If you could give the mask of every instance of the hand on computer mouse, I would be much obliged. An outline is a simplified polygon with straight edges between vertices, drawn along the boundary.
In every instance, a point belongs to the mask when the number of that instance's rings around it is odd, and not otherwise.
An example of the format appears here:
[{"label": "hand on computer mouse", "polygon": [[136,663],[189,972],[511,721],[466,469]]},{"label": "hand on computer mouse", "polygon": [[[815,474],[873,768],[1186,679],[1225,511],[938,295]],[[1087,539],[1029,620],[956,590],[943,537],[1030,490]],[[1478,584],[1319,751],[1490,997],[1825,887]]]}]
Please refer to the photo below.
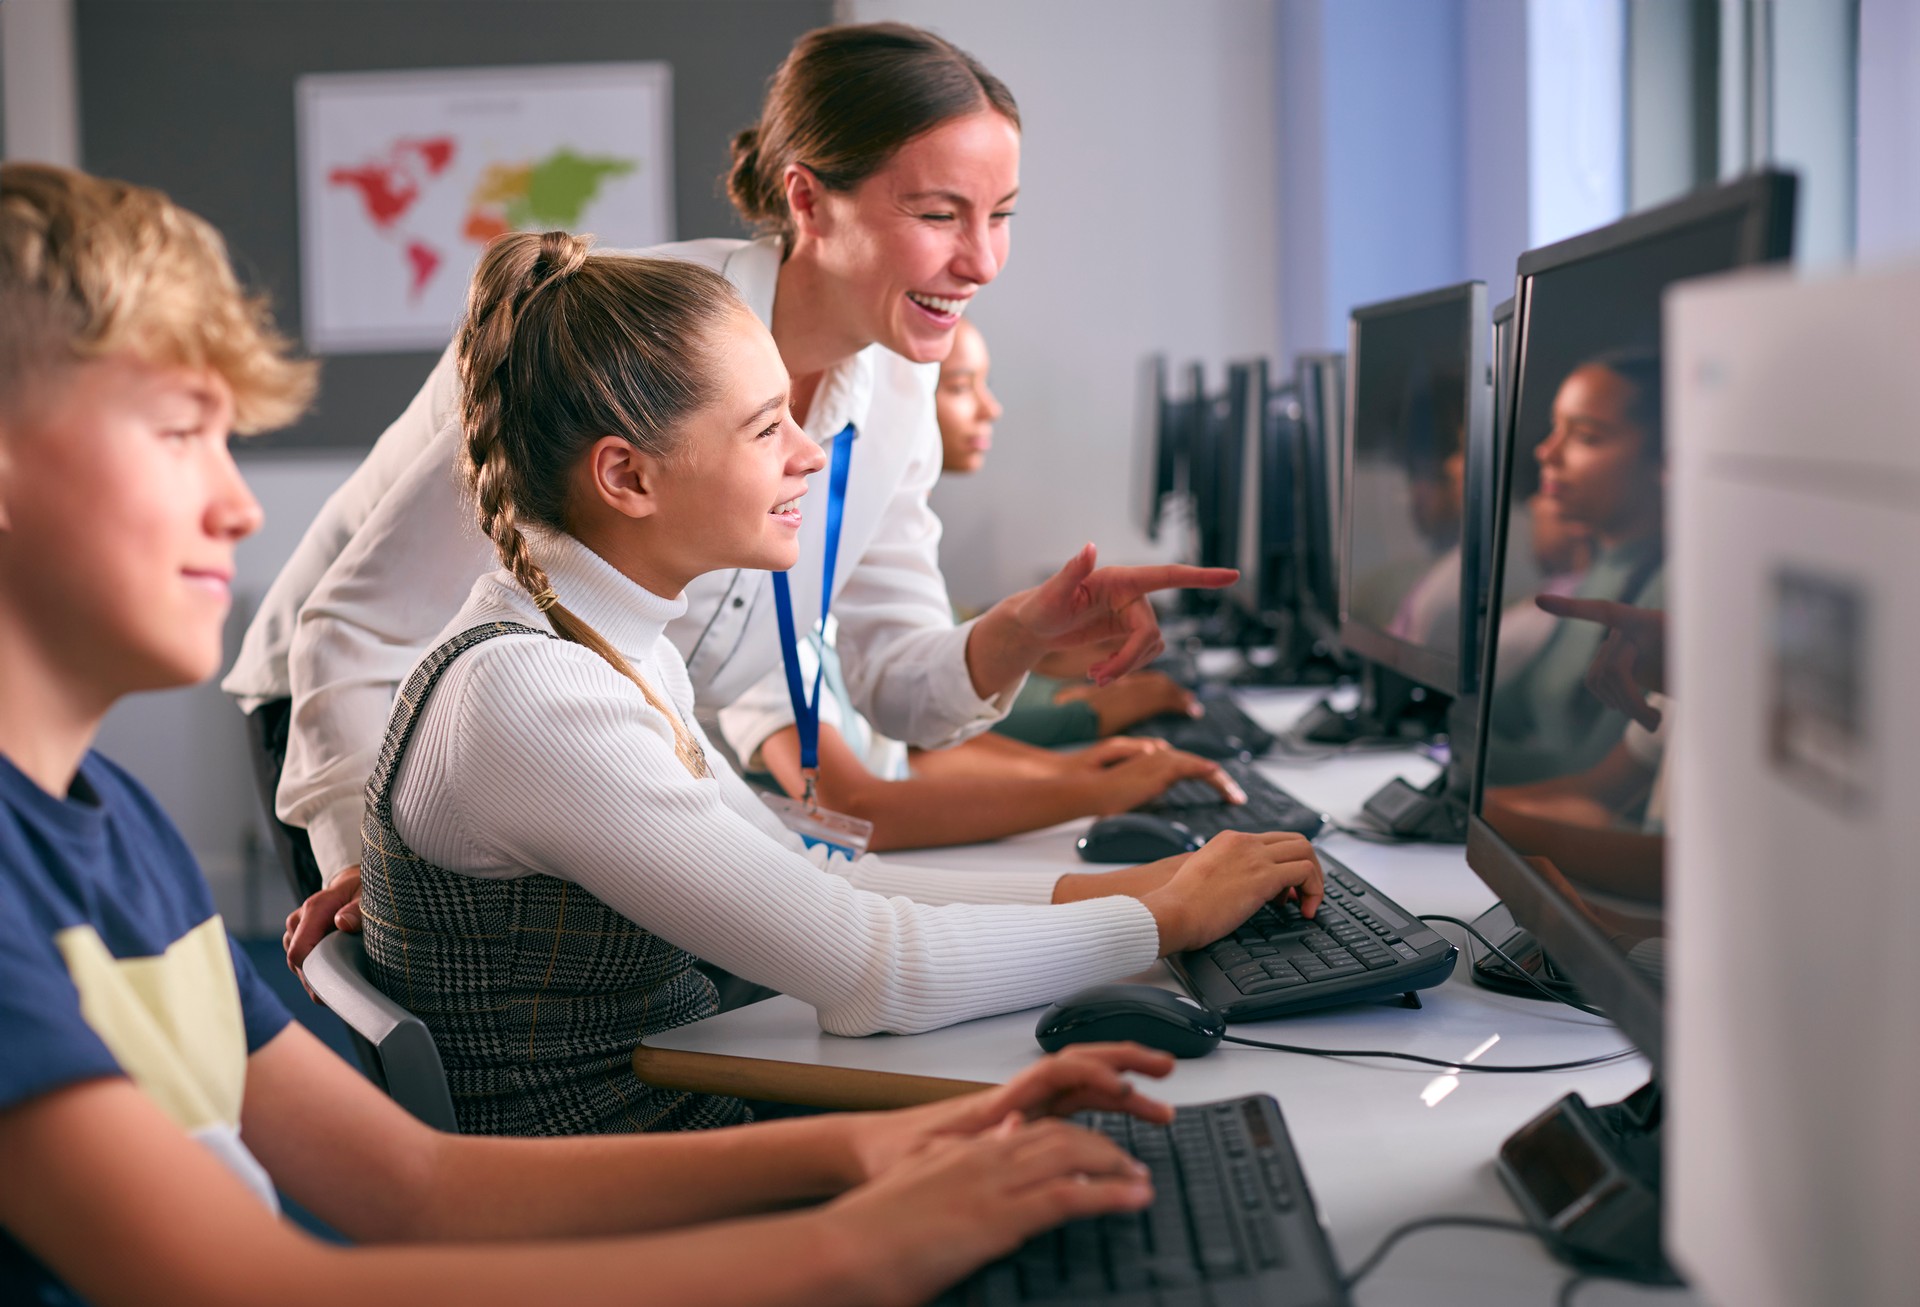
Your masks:
[{"label": "hand on computer mouse", "polygon": [[1093,791],[1089,810],[1101,816],[1127,812],[1158,798],[1178,781],[1198,778],[1217,790],[1229,804],[1244,804],[1247,795],[1217,762],[1172,749],[1137,753],[1086,776]]},{"label": "hand on computer mouse", "polygon": [[1153,913],[1160,930],[1160,951],[1164,955],[1204,946],[1236,929],[1266,903],[1295,894],[1306,917],[1316,913],[1323,896],[1322,870],[1311,842],[1295,832],[1226,832],[1214,836],[1197,852],[1187,856],[1165,883],[1140,898]]}]

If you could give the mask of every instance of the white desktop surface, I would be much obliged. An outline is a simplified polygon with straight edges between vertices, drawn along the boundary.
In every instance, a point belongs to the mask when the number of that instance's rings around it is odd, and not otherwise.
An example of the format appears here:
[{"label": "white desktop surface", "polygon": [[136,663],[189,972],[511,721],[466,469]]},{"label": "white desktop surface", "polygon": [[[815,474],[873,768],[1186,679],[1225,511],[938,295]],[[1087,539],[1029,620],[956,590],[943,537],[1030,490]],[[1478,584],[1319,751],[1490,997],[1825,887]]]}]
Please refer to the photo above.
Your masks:
[{"label": "white desktop surface", "polygon": [[[1573,1072],[1514,1075],[1463,1074],[1449,1090],[1442,1070],[1404,1063],[1339,1061],[1226,1045],[1206,1057],[1183,1062],[1148,1091],[1181,1105],[1264,1091],[1279,1101],[1343,1269],[1353,1267],[1391,1228],[1416,1217],[1450,1212],[1517,1217],[1491,1163],[1502,1139],[1567,1092],[1578,1091],[1593,1105],[1619,1100],[1644,1082],[1649,1069],[1641,1058]],[[1481,1059],[1490,1064],[1571,1061],[1628,1046],[1609,1023],[1557,1004],[1501,995],[1470,983],[1464,947],[1451,979],[1423,992],[1420,1011],[1382,1003],[1233,1028],[1241,1036],[1310,1046],[1391,1049],[1441,1058],[1462,1058],[1493,1035],[1500,1039]],[[1040,1009],[983,1019],[920,1035],[847,1038],[822,1033],[812,1007],[784,995],[648,1038],[650,1047],[797,1063],[983,1081],[1003,1081],[1041,1055],[1032,1034]],[[1494,1304],[1550,1304],[1568,1272],[1530,1237],[1487,1230],[1439,1229],[1413,1234],[1353,1292],[1362,1307],[1490,1307]],[[1471,920],[1495,902],[1455,846],[1377,845],[1336,832],[1320,843],[1411,912],[1443,913]],[[1422,785],[1438,772],[1435,763],[1410,751],[1349,753],[1312,761],[1270,758],[1260,765],[1269,778],[1343,823],[1353,822],[1365,797],[1394,775]],[[900,860],[944,867],[1082,866],[1073,850],[1084,820],[985,846],[906,852]],[[1640,1302],[1693,1303],[1694,1296],[1595,1281],[1576,1294],[1577,1307]],[[1286,724],[1321,692],[1249,691],[1242,704],[1262,724]],[[1135,978],[1175,986],[1164,963]],[[1458,947],[1464,932],[1440,925]]]}]

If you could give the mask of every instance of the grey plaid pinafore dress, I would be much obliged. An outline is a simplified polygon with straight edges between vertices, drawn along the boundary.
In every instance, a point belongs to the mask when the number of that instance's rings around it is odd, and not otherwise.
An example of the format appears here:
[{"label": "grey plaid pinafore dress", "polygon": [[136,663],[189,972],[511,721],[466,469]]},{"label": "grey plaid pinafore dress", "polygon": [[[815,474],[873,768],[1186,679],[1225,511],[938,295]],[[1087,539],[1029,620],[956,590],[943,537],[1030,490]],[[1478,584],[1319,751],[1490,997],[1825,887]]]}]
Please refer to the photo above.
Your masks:
[{"label": "grey plaid pinafore dress", "polygon": [[412,853],[393,827],[392,785],[429,697],[447,667],[466,649],[505,634],[557,635],[518,623],[493,623],[464,631],[435,649],[402,687],[368,791],[363,825],[362,904],[366,953],[374,983],[427,1025],[444,1063],[459,1129],[466,1134],[557,1135],[698,1129],[732,1125],[752,1118],[739,1099],[656,1089],[638,1080],[630,1056],[641,1038],[718,1012],[716,990],[690,954],[651,934],[570,882],[537,873],[497,881],[447,871]]}]

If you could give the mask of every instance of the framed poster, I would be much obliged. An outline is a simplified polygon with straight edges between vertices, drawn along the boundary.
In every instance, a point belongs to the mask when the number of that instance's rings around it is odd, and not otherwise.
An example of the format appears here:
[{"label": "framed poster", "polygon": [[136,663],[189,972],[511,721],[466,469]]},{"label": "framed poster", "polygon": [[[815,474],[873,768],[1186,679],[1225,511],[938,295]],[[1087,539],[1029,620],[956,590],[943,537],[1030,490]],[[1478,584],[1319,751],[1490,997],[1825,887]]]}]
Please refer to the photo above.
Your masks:
[{"label": "framed poster", "polygon": [[562,229],[593,234],[602,248],[639,248],[673,240],[670,140],[671,74],[665,62],[634,62],[300,76],[296,84],[305,345],[316,354],[440,349],[452,338],[478,256],[493,237],[509,231]]}]

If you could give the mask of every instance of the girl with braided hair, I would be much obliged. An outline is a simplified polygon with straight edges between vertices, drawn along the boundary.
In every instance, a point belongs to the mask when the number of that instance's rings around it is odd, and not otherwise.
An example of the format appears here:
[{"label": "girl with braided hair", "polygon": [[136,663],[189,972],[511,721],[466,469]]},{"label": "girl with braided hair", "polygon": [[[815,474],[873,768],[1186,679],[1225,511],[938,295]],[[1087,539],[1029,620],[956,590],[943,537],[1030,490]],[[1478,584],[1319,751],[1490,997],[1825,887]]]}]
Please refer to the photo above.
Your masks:
[{"label": "girl with braided hair", "polygon": [[1297,886],[1310,912],[1320,897],[1320,870],[1307,840],[1292,834],[1216,838],[1195,854],[1114,873],[948,872],[811,850],[774,816],[714,749],[696,716],[688,669],[666,631],[698,577],[718,569],[791,567],[820,449],[790,417],[790,382],[772,337],[719,274],[687,262],[589,252],[579,238],[554,233],[503,236],[482,258],[458,341],[463,455],[481,526],[505,566],[482,579],[401,690],[367,794],[362,908],[373,978],[434,1032],[463,1131],[522,1134],[637,1131],[726,1125],[746,1115],[737,1100],[657,1091],[635,1079],[630,1054],[644,1036],[718,1011],[716,991],[700,960],[812,1003],[830,1033],[911,1032],[1042,1003],[1080,986],[1142,970],[1160,955],[1210,942]]}]

